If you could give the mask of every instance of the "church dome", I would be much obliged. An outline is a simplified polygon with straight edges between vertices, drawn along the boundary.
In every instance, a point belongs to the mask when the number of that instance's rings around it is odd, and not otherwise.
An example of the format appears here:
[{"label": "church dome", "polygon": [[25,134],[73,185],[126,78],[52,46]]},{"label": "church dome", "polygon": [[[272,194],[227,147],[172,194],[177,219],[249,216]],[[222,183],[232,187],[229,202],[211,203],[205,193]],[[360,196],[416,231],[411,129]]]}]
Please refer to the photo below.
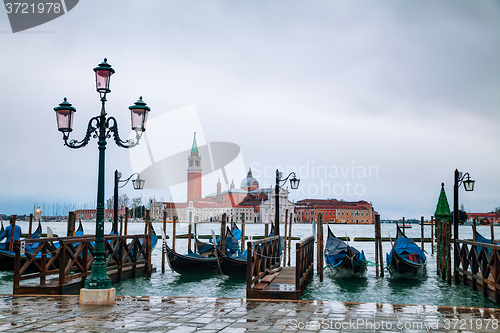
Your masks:
[{"label": "church dome", "polygon": [[251,170],[250,168],[246,178],[243,179],[241,183],[241,189],[248,191],[251,191],[259,188],[259,184],[257,180],[254,178],[253,177]]}]

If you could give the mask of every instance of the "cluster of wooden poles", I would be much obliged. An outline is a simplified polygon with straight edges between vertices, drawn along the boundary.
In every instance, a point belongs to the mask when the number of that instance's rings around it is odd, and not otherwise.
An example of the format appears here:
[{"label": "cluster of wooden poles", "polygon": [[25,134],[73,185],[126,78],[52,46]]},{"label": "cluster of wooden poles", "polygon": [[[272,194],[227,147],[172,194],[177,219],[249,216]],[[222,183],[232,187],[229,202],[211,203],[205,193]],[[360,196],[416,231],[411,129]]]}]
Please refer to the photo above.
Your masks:
[{"label": "cluster of wooden poles", "polygon": [[[286,209],[284,225],[284,238],[285,250],[283,256],[283,267],[286,263],[289,267],[291,264],[291,241],[292,237],[291,235],[292,229],[293,213],[289,214],[288,209]],[[193,241],[193,236],[197,235],[197,223],[189,223],[187,236],[188,242],[188,249],[195,252],[197,251],[197,245],[195,241]],[[226,214],[224,213],[221,220],[220,237],[220,244],[223,249],[225,245],[225,231],[228,220]],[[173,215],[172,222],[172,250],[175,251],[177,234],[176,236],[176,226],[178,222],[178,217]],[[242,213],[241,232],[241,247],[242,251],[246,248],[245,243],[246,238],[245,233],[245,213]],[[165,260],[166,256],[166,250],[164,246],[162,248],[162,273],[165,273],[165,268],[166,264]],[[163,229],[166,235],[167,211],[163,212]],[[265,223],[264,238],[269,234],[269,223]],[[237,224],[232,215],[231,217],[230,224],[232,228]]]}]

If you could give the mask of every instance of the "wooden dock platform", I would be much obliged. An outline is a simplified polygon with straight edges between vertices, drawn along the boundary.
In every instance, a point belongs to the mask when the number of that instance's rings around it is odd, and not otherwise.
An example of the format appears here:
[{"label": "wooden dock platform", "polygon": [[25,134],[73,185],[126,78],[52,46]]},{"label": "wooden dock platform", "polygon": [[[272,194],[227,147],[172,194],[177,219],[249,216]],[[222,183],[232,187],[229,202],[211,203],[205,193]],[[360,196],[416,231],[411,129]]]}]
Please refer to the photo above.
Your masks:
[{"label": "wooden dock platform", "polygon": [[[80,236],[78,237],[60,237],[23,240],[26,244],[36,244],[37,248],[32,253],[26,252],[27,261],[21,261],[20,241],[16,241],[14,248],[15,252],[13,294],[62,295],[68,295],[78,293],[80,289],[84,287],[85,280],[89,276],[94,259],[94,236]],[[105,263],[108,276],[114,282],[143,275],[151,275],[153,269],[151,263],[151,227],[147,234],[137,235],[105,235]],[[30,267],[36,267],[35,271]]]},{"label": "wooden dock platform", "polygon": [[311,281],[313,274],[314,246],[314,237],[311,236],[296,244],[296,267],[280,267],[280,262],[279,235],[265,239],[247,243],[247,288],[246,297],[250,299],[277,299],[300,300],[307,285]]},{"label": "wooden dock platform", "polygon": [[[295,267],[284,267],[279,271],[265,277],[247,293],[247,298],[254,299],[279,299],[300,300],[300,290],[296,290],[295,275]],[[269,277],[267,280],[264,278]]]}]

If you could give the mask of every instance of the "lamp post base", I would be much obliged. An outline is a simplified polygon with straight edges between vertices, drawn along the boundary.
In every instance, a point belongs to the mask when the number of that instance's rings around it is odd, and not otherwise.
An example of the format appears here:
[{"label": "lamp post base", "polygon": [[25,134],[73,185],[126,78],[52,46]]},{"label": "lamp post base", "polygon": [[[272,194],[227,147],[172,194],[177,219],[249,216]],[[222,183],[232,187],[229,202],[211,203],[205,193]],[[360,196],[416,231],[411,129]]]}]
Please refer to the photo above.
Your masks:
[{"label": "lamp post base", "polygon": [[82,288],[80,291],[80,305],[88,305],[92,306],[107,305],[114,305],[116,296],[116,288],[102,289],[90,289]]}]

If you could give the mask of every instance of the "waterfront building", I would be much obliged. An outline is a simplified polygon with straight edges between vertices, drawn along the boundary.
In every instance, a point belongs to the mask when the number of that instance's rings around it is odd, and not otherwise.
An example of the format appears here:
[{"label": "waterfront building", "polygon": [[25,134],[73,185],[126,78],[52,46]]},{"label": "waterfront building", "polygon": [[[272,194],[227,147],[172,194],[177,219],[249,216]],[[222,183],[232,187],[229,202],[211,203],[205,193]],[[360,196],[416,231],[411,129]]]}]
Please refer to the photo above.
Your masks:
[{"label": "waterfront building", "polygon": [[492,221],[494,223],[500,223],[500,213],[491,212],[489,213],[467,213],[467,216],[468,220],[476,219],[479,223],[488,224]]},{"label": "waterfront building", "polygon": [[365,201],[350,202],[333,199],[307,199],[298,201],[295,205],[295,212],[297,216],[297,222],[302,223],[312,223],[312,219],[316,220],[320,212],[323,216],[323,223],[330,223],[355,224],[374,224],[374,217],[376,213],[373,208],[372,204]]},{"label": "waterfront building", "polygon": [[[236,221],[241,222],[244,213],[246,222],[259,222],[270,223],[274,221],[275,203],[274,205],[275,192],[274,187],[260,188],[258,180],[254,178],[250,168],[240,184],[240,189],[236,187],[233,179],[228,190],[222,190],[222,182],[218,179],[215,192],[202,198],[202,180],[201,155],[198,148],[195,134],[188,159],[187,178],[187,203],[163,202],[154,204],[155,216],[161,219],[163,215],[163,211],[167,211],[167,219],[171,220],[176,215],[179,222],[211,222],[220,221],[223,214]],[[280,221],[284,221],[286,210],[294,212],[294,204],[288,198],[288,190],[280,187],[280,210],[281,216]]]},{"label": "waterfront building", "polygon": [[[95,208],[93,209],[84,209],[76,210],[74,211],[75,215],[75,218],[79,220],[95,220],[96,218],[96,210]],[[114,210],[112,209],[105,209],[105,221],[108,220],[112,220],[114,217]],[[122,206],[118,209],[118,216],[124,216],[125,212],[125,208],[126,207]]]}]

